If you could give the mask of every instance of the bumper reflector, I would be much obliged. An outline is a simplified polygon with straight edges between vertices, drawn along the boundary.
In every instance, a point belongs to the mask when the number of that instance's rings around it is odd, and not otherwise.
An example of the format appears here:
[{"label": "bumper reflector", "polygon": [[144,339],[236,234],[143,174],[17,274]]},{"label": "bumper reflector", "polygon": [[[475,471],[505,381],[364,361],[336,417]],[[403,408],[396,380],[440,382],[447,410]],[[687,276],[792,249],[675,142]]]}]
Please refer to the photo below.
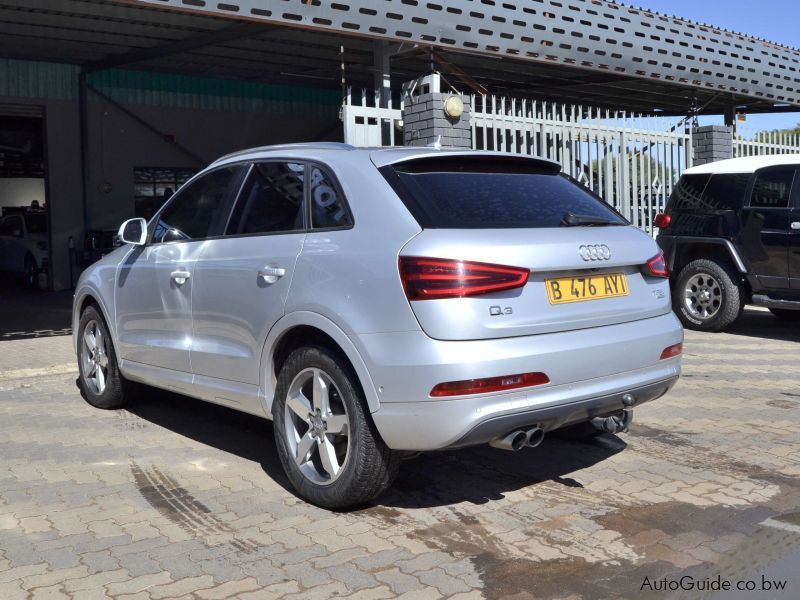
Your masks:
[{"label": "bumper reflector", "polygon": [[546,374],[537,372],[479,379],[474,379],[442,383],[435,386],[429,394],[433,397],[441,397],[488,393],[492,392],[503,391],[546,384],[550,381]]},{"label": "bumper reflector", "polygon": [[663,350],[660,357],[660,360],[671,358],[678,356],[682,353],[682,343],[679,343],[668,347]]}]

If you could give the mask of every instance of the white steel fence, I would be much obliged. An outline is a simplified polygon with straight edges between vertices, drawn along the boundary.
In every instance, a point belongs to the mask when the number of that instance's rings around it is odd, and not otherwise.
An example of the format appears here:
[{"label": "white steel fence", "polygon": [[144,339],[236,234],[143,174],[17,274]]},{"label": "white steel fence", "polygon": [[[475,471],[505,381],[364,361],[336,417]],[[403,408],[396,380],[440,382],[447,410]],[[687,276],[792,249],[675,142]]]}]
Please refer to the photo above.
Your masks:
[{"label": "white steel fence", "polygon": [[800,134],[796,134],[772,131],[758,132],[749,135],[745,132],[738,133],[734,137],[733,143],[734,157],[761,155],[778,154],[800,153]]}]

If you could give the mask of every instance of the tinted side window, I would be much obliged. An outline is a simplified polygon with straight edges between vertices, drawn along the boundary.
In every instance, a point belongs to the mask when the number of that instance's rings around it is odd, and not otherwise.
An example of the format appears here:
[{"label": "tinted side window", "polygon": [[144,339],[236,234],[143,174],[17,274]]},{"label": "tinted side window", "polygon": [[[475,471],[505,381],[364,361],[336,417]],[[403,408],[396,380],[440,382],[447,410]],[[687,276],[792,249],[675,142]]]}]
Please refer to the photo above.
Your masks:
[{"label": "tinted side window", "polygon": [[158,218],[153,237],[153,242],[200,240],[209,237],[221,234],[224,227],[228,206],[227,199],[230,189],[241,169],[240,165],[216,170],[201,177],[182,189],[174,196]]},{"label": "tinted side window", "polygon": [[701,202],[702,194],[711,175],[705,174],[703,175],[685,175],[681,177],[672,192],[669,203],[671,209],[696,209],[701,207]]},{"label": "tinted side window", "polygon": [[790,195],[795,172],[794,168],[783,168],[779,169],[771,169],[757,175],[752,192],[750,203],[750,207],[767,208],[787,208],[789,204]]},{"label": "tinted side window", "polygon": [[256,163],[241,192],[226,232],[229,235],[295,231],[304,229],[303,214],[303,195],[304,165],[295,163],[276,163]]},{"label": "tinted side window", "polygon": [[316,229],[338,227],[348,227],[353,225],[345,200],[339,192],[331,177],[321,169],[317,167],[312,167],[310,178],[310,194],[312,227]]},{"label": "tinted side window", "polygon": [[718,174],[712,175],[703,193],[700,203],[696,208],[702,210],[736,210],[742,207],[744,200],[745,190],[751,175],[744,173],[735,174]]}]

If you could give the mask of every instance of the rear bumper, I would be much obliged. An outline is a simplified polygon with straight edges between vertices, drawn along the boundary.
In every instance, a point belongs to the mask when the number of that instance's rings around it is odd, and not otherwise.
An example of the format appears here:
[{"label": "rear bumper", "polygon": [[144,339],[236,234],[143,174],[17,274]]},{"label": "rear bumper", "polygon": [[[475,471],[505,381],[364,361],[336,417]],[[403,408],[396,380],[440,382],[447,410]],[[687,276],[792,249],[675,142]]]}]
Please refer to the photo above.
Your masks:
[{"label": "rear bumper", "polygon": [[[382,405],[372,416],[384,441],[392,449],[418,451],[482,444],[517,428],[535,424],[549,430],[621,410],[623,393],[632,393],[636,405],[655,399],[668,391],[680,375],[680,358],[659,360],[661,350],[683,340],[682,328],[673,313],[655,318],[593,329],[508,339],[450,342],[432,340],[420,332],[361,336],[362,351]],[[541,370],[550,377],[551,383],[521,391],[460,397],[444,400],[430,397],[429,392],[436,384],[448,381],[507,375]]]},{"label": "rear bumper", "polygon": [[634,397],[634,407],[649,401],[659,398],[668,392],[678,379],[678,374],[667,379],[636,388],[624,390],[598,397],[591,398],[497,416],[481,422],[449,447],[455,448],[487,443],[517,429],[527,429],[536,424],[547,432],[572,424],[583,422],[598,416],[605,416],[620,411],[623,407],[622,397],[628,393]]}]

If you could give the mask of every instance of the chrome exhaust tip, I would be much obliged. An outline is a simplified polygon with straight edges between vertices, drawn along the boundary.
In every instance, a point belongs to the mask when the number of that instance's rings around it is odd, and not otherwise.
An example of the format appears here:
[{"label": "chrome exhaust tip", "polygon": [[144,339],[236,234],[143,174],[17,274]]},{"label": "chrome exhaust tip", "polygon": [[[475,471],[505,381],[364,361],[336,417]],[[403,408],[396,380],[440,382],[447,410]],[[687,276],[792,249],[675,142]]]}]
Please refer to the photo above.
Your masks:
[{"label": "chrome exhaust tip", "polygon": [[521,430],[517,430],[510,433],[503,437],[491,441],[489,444],[492,447],[517,452],[526,446],[528,442],[528,436],[526,432]]},{"label": "chrome exhaust tip", "polygon": [[545,435],[544,430],[540,427],[534,427],[526,432],[527,439],[527,443],[528,447],[536,447],[540,445],[544,439]]}]

